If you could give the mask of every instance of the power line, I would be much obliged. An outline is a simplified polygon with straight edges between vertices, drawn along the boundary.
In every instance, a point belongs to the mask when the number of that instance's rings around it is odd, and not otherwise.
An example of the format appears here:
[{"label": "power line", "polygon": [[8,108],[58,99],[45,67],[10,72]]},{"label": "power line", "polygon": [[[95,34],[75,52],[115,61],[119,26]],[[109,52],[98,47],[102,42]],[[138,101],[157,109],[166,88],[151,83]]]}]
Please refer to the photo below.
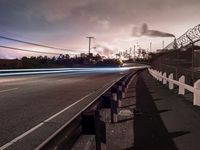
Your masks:
[{"label": "power line", "polygon": [[13,47],[6,46],[0,45],[1,49],[2,48],[10,49],[20,51],[30,52],[44,54],[56,55],[60,55],[60,53],[46,52],[37,51],[33,50],[24,49]]},{"label": "power line", "polygon": [[41,44],[35,43],[30,42],[16,39],[8,37],[2,36],[0,34],[0,38],[3,39],[4,39],[8,40],[22,43],[36,46],[47,48],[58,50],[63,51],[68,51],[75,52],[73,50],[65,49],[51,46]]}]

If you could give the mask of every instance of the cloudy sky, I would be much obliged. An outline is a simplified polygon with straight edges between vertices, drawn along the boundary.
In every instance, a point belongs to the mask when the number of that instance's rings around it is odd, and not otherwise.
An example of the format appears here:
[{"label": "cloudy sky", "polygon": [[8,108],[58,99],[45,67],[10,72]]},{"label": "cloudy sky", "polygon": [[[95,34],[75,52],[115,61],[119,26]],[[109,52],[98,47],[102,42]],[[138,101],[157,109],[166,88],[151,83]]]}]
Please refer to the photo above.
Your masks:
[{"label": "cloudy sky", "polygon": [[[154,50],[162,47],[162,41],[164,40],[166,45],[174,38],[154,37],[141,36],[137,37],[133,36],[133,29],[140,28],[145,22],[150,29],[171,33],[178,37],[190,28],[191,28],[200,23],[199,21],[200,7],[200,0],[0,0],[0,35],[33,42],[64,48],[71,49],[75,51],[83,51],[88,49],[88,41],[87,36],[94,36],[93,46],[101,45],[102,47],[106,47],[116,51],[119,50],[127,49],[137,43],[144,48],[149,48],[149,42],[153,42],[152,49]],[[0,45],[4,45],[8,46],[45,51],[58,52],[55,50],[45,49],[28,45],[0,39]],[[17,52],[13,50],[5,49],[0,48],[0,57],[14,58],[23,55],[28,55],[28,53],[22,52]]]}]

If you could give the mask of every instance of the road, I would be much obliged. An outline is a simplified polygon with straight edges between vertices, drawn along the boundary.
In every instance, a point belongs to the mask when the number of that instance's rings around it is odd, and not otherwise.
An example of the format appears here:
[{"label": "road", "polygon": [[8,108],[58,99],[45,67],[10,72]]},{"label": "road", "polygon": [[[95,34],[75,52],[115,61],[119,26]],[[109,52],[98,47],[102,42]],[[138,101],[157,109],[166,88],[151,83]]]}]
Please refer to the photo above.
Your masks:
[{"label": "road", "polygon": [[[112,71],[103,72],[81,72],[67,73],[47,74],[23,76],[17,76],[1,77],[0,82],[0,149],[9,148],[14,144],[16,139],[20,140],[26,137],[22,135],[28,131],[28,135],[31,129],[39,124],[67,107],[70,107],[76,102],[90,93],[104,86],[115,79],[116,79],[124,75],[121,71],[112,73]],[[38,141],[37,144],[43,141]],[[36,144],[33,146],[37,146]]]}]

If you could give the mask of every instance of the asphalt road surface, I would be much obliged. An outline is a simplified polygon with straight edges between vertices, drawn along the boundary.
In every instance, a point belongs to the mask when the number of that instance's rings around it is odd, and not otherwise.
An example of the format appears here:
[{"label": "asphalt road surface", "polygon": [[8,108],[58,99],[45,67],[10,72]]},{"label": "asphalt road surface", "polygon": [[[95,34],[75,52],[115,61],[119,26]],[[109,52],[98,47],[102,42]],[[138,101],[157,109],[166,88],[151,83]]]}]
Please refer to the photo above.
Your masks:
[{"label": "asphalt road surface", "polygon": [[[123,74],[122,72],[108,73],[104,72],[98,73],[92,72],[88,73],[82,72],[75,73],[69,73],[71,74],[64,73],[50,74],[38,75],[20,76],[0,77],[0,149],[9,148],[19,139],[24,139],[22,135],[45,120],[51,117],[68,106],[70,107],[76,102],[90,93],[96,90],[114,80],[122,76]],[[27,149],[25,148],[19,148],[22,149]]]}]

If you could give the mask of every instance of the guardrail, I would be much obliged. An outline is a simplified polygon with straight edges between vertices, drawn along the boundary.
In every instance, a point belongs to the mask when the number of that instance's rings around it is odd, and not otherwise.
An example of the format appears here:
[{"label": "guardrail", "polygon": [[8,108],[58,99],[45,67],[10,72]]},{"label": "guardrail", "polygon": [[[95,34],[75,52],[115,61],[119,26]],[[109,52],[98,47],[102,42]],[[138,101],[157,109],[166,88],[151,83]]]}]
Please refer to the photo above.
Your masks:
[{"label": "guardrail", "polygon": [[174,80],[174,75],[173,73],[169,74],[168,78],[166,72],[162,72],[152,69],[148,69],[150,74],[156,79],[161,82],[165,85],[168,83],[169,88],[170,90],[174,89],[174,85],[177,85],[179,87],[178,94],[183,95],[185,95],[185,90],[187,90],[191,92],[192,94],[193,92],[193,105],[195,105],[200,106],[200,79],[195,82],[194,85],[195,86],[192,86],[185,84],[185,77],[186,76],[182,75],[177,82],[177,80]]},{"label": "guardrail", "polygon": [[106,131],[105,122],[104,122],[100,119],[100,115],[99,111],[103,108],[110,108],[110,113],[111,123],[115,123],[118,121],[117,118],[117,108],[121,106],[121,100],[125,95],[125,93],[127,90],[129,83],[133,76],[144,69],[138,69],[137,71],[126,74],[120,78],[109,85],[96,96],[92,101],[79,112],[65,124],[47,139],[38,146],[35,150],[48,150],[52,149],[56,150],[65,149],[70,149],[76,141],[80,135],[84,134],[88,135],[94,135],[95,137],[96,144],[96,149],[99,150],[103,149],[101,144],[105,145],[106,143]]}]

